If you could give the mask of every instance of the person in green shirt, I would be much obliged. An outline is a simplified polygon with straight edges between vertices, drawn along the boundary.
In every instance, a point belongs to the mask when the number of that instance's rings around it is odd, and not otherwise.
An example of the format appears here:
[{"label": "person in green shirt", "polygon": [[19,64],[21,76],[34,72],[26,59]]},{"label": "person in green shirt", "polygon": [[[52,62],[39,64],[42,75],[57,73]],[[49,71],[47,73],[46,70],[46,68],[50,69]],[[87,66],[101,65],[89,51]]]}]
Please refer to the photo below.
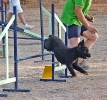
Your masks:
[{"label": "person in green shirt", "polygon": [[[94,18],[88,15],[88,12],[90,8],[92,1],[93,0],[66,0],[66,2],[63,9],[61,17],[61,20],[62,22],[65,26],[68,25],[68,37],[70,45],[69,47],[72,48],[76,46],[77,46],[80,41],[80,36],[82,36],[86,38],[85,45],[89,50],[91,49],[93,45],[97,40],[98,38],[97,29],[88,22],[94,22]],[[78,64],[79,66],[84,68],[85,70],[88,69],[89,69],[89,65],[86,64],[86,61],[82,60],[84,59],[79,58],[78,60]]]}]

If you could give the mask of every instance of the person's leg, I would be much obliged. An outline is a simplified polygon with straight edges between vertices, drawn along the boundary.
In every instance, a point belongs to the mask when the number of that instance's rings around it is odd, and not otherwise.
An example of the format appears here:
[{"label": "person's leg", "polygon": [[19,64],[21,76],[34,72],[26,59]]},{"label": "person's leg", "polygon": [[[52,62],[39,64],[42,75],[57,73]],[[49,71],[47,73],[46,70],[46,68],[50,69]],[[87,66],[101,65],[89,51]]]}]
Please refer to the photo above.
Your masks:
[{"label": "person's leg", "polygon": [[70,45],[68,46],[71,48],[76,47],[80,41],[81,31],[81,26],[73,25],[71,26],[69,26],[68,29],[68,37]]},{"label": "person's leg", "polygon": [[[85,45],[89,50],[90,50],[94,44],[97,40],[98,38],[98,34],[97,33],[93,34],[91,33],[87,30],[88,31],[84,31],[82,34],[82,36],[86,38]],[[78,62],[82,62],[83,59],[79,58],[78,61]]]},{"label": "person's leg", "polygon": [[[82,26],[81,33],[82,36],[86,38],[85,45],[89,50],[91,49],[94,44],[97,40],[98,38],[98,34],[97,33],[93,34],[88,31],[84,26]],[[84,69],[87,70],[91,67],[88,65],[87,65],[85,60],[81,58],[78,58],[78,65]]]},{"label": "person's leg", "polygon": [[[6,22],[9,22],[12,17],[13,13],[9,12],[8,11]],[[11,27],[10,29],[9,27],[9,31],[12,31]]]},{"label": "person's leg", "polygon": [[9,12],[7,16],[7,22],[9,22],[13,14],[10,12]]},{"label": "person's leg", "polygon": [[35,27],[35,25],[28,25],[25,21],[23,14],[23,12],[19,13],[18,12],[18,16],[22,24],[23,24],[26,29],[31,29]]},{"label": "person's leg", "polygon": [[34,27],[35,27],[35,25],[31,26],[33,25],[29,25],[27,24],[23,15],[23,11],[20,4],[20,0],[19,2],[14,2],[16,1],[12,2],[15,7],[16,5],[17,9],[17,13],[20,20],[22,24],[23,24],[26,29],[30,29]]},{"label": "person's leg", "polygon": [[[13,12],[13,6],[16,6],[16,10],[19,18],[22,24],[25,25],[26,24],[25,20],[23,16],[23,11],[20,4],[20,0],[11,0],[11,4],[10,7],[12,10],[11,11]],[[11,8],[11,6],[12,6],[12,7]]]},{"label": "person's leg", "polygon": [[93,34],[88,31],[84,31],[86,32],[83,32],[83,37],[87,38],[87,40],[85,42],[85,46],[90,50],[95,42],[97,41],[98,37],[99,37],[97,33]]},{"label": "person's leg", "polygon": [[70,38],[69,41],[70,45],[68,46],[71,48],[76,47],[80,41],[80,38],[78,37],[72,37],[74,38]]},{"label": "person's leg", "polygon": [[23,25],[26,25],[25,18],[24,20],[23,12],[19,13],[18,12],[18,16],[20,20]]}]

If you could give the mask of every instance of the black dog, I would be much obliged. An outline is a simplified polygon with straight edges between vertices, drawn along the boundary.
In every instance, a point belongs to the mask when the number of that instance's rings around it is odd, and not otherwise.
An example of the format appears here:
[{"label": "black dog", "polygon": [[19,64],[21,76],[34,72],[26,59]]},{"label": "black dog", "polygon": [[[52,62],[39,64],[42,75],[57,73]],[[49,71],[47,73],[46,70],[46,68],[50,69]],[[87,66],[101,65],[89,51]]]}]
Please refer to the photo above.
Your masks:
[{"label": "black dog", "polygon": [[77,47],[71,48],[67,48],[61,39],[55,36],[51,35],[50,35],[48,39],[45,39],[44,43],[44,47],[47,51],[51,51],[54,52],[56,58],[61,64],[65,64],[72,75],[74,78],[76,75],[76,74],[74,70],[74,69],[86,75],[88,75],[88,73],[83,69],[77,65],[77,62],[74,63],[75,60],[79,57],[85,59],[88,57],[91,57],[91,55],[88,50],[87,47],[84,46],[84,40],[83,40],[79,43]]}]

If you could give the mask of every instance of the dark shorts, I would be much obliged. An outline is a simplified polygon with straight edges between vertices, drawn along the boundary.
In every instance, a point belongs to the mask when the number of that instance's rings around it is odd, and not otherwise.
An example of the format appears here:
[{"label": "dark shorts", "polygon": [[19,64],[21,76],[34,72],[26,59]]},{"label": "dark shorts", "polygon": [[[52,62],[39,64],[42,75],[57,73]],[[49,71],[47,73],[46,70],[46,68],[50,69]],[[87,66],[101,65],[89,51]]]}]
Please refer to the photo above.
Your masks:
[{"label": "dark shorts", "polygon": [[[85,26],[79,26],[72,24],[74,25],[68,26],[68,37],[69,39],[74,37],[78,37],[82,36],[83,32],[87,30]],[[65,26],[66,26],[66,25],[65,24]]]}]

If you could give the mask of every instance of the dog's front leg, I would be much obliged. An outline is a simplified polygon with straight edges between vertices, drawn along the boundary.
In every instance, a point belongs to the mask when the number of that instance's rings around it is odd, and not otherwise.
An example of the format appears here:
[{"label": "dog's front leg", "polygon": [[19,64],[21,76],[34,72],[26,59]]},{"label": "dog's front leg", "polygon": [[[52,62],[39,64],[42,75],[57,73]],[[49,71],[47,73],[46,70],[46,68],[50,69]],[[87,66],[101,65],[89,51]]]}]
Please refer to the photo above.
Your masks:
[{"label": "dog's front leg", "polygon": [[88,75],[88,74],[83,68],[79,67],[77,63],[74,63],[72,64],[74,69],[86,75]]},{"label": "dog's front leg", "polygon": [[70,72],[70,74],[73,76],[71,77],[76,77],[77,76],[75,72],[71,63],[69,63],[65,65],[67,66],[67,67]]}]

